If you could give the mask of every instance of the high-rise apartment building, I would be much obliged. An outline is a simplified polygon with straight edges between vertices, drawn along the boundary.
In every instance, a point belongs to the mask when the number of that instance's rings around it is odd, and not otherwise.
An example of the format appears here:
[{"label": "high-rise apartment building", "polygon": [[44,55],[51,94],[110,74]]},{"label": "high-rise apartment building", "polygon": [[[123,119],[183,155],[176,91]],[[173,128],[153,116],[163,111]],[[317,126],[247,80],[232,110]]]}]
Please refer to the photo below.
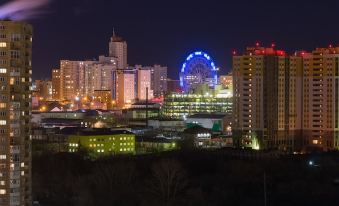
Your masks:
[{"label": "high-rise apartment building", "polygon": [[293,137],[289,137],[287,133],[288,120],[289,116],[288,99],[289,101],[288,90],[289,80],[288,76],[289,64],[289,60],[284,51],[277,51],[272,48],[266,48],[256,47],[254,48],[248,48],[243,55],[235,56],[233,58],[234,106],[234,122],[232,128],[237,146],[249,146],[253,148],[277,148],[285,143],[290,147],[282,149],[291,149],[293,145]]},{"label": "high-rise apartment building", "polygon": [[74,100],[75,97],[80,95],[81,91],[80,84],[82,82],[84,82],[83,77],[81,74],[81,71],[84,71],[84,62],[80,61],[61,60],[60,63],[60,77],[61,75],[60,82],[60,95],[63,101],[64,100]]},{"label": "high-rise apartment building", "polygon": [[84,84],[85,92],[84,90],[82,96],[93,96],[95,90],[110,90],[112,95],[115,86],[114,83],[114,76],[116,69],[116,60],[108,61],[110,62],[105,62],[101,60],[101,61],[91,64],[86,67],[85,74],[85,80]]},{"label": "high-rise apartment building", "polygon": [[60,91],[61,93],[61,82],[60,69],[53,69],[52,72],[52,99],[54,100],[58,100],[62,99],[61,95]]},{"label": "high-rise apartment building", "polygon": [[109,56],[112,57],[116,57],[117,59],[117,68],[120,69],[126,69],[127,65],[127,42],[123,40],[124,39],[116,35],[114,31],[113,30],[113,35],[109,43]]},{"label": "high-rise apartment building", "polygon": [[5,206],[14,206],[31,205],[31,147],[30,134],[31,126],[30,122],[31,106],[31,86],[32,82],[31,78],[32,72],[32,27],[28,24],[22,22],[4,21],[0,21],[0,205]]},{"label": "high-rise apartment building", "polygon": [[[113,57],[108,57],[100,56],[98,61],[78,61],[62,60],[60,64],[60,81],[58,81],[58,78],[53,78],[57,84],[60,84],[59,91],[61,99],[66,100],[73,100],[77,97],[88,97],[93,96],[95,90],[113,90],[114,85],[113,83],[114,79],[114,75],[117,65],[117,60]],[[57,71],[55,74],[57,77]]]},{"label": "high-rise apartment building", "polygon": [[289,56],[282,51],[276,51],[271,48],[257,48],[248,48],[244,55],[233,56],[234,100],[234,122],[232,130],[239,146],[246,146],[266,148],[274,148],[291,152],[304,152],[318,150],[325,151],[339,149],[339,88],[338,84],[339,68],[339,48],[318,48],[311,52],[301,51]]},{"label": "high-rise apartment building", "polygon": [[334,48],[331,47],[327,48],[318,48],[310,53],[302,53],[303,63],[303,105],[302,103],[303,113],[302,119],[303,135],[302,144],[306,146],[310,150],[325,150],[339,149],[339,47]]}]

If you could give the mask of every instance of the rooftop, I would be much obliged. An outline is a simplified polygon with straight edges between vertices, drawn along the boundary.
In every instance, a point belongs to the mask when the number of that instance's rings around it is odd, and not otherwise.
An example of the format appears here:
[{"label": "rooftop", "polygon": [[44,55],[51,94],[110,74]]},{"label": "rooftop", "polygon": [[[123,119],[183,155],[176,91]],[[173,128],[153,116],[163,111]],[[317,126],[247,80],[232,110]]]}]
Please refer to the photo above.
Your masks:
[{"label": "rooftop", "polygon": [[226,114],[214,114],[206,113],[202,113],[200,114],[196,114],[186,117],[189,118],[196,118],[211,119],[218,119],[223,118],[227,116]]},{"label": "rooftop", "polygon": [[85,128],[87,129],[79,128],[66,128],[60,131],[64,134],[74,135],[85,136],[105,135],[110,135],[127,134],[135,134],[126,130],[112,130],[109,128]]}]

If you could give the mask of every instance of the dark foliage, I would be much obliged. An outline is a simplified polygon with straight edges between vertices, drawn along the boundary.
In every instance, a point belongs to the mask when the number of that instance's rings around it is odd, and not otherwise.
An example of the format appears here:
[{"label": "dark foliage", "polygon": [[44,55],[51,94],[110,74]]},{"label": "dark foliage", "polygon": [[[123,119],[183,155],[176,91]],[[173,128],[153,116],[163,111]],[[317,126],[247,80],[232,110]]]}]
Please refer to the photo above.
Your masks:
[{"label": "dark foliage", "polygon": [[[187,206],[264,205],[264,172],[266,176],[268,205],[339,205],[339,185],[335,185],[333,180],[339,177],[339,153],[328,154],[287,156],[276,158],[243,156],[235,157],[224,151],[205,151],[187,150],[159,154],[140,156],[123,156],[99,159],[95,161],[85,158],[80,154],[50,154],[46,153],[33,157],[33,187],[34,199],[39,201],[43,206],[78,206],[108,206],[112,205],[127,206],[131,205],[136,206],[179,206],[183,205]],[[307,161],[312,160],[316,162],[316,166],[310,166]]]}]

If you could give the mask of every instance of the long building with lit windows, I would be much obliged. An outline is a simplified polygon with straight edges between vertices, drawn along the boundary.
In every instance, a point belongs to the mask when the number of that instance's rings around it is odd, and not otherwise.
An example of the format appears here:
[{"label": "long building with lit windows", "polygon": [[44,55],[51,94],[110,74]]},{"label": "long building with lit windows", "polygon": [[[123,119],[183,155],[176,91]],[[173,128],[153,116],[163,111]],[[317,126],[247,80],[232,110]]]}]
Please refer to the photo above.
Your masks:
[{"label": "long building with lit windows", "polygon": [[130,154],[135,154],[135,134],[125,130],[119,130],[101,129],[89,128],[82,130],[78,131],[76,135],[70,135],[68,138],[68,144],[69,152],[77,152],[82,148],[87,149],[89,153],[95,157],[98,156],[107,155]]},{"label": "long building with lit windows", "polygon": [[32,26],[23,22],[5,21],[0,21],[0,206],[14,206],[31,205],[31,143],[30,139],[31,127],[31,122],[30,118],[31,112],[31,98],[32,82],[31,78],[32,72]]},{"label": "long building with lit windows", "polygon": [[326,151],[339,149],[339,129],[338,96],[339,48],[318,48],[311,52],[300,51],[292,55],[286,55],[284,51],[280,51],[273,48],[264,48],[257,46],[246,50],[242,55],[234,55],[233,60],[234,106],[233,110],[234,116],[234,122],[232,128],[232,132],[235,139],[236,146],[243,147],[250,147],[258,149],[277,149],[290,152]]},{"label": "long building with lit windows", "polygon": [[173,93],[165,96],[164,103],[162,109],[162,115],[167,117],[174,118],[185,118],[188,116],[201,113],[223,113],[232,114],[232,100],[231,96],[218,96],[214,94],[204,93],[206,94],[193,94],[177,93]]}]

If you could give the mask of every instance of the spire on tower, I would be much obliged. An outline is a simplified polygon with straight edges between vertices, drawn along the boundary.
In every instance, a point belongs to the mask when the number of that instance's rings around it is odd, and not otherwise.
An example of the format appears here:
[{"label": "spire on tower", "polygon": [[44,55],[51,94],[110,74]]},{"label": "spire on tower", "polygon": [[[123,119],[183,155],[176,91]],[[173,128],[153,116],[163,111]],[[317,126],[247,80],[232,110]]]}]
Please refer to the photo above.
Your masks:
[{"label": "spire on tower", "polygon": [[115,34],[115,28],[113,26],[113,37],[117,36]]}]

